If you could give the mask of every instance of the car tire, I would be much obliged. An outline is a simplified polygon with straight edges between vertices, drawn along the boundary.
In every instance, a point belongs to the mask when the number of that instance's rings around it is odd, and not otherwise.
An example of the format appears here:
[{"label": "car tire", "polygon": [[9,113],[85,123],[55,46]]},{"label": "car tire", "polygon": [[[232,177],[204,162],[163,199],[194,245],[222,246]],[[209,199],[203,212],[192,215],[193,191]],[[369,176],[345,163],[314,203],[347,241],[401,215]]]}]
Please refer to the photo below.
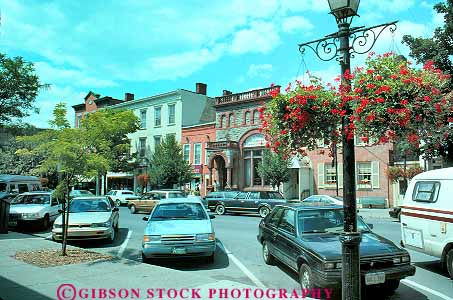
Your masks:
[{"label": "car tire", "polygon": [[400,223],[401,221],[401,211],[397,214],[397,218]]},{"label": "car tire", "polygon": [[224,215],[225,213],[225,206],[221,204],[220,204],[218,205],[217,205],[215,209],[215,213],[219,215]]},{"label": "car tire", "polygon": [[262,247],[262,253],[264,261],[266,264],[271,265],[275,264],[275,260],[274,256],[270,253],[267,242],[265,241],[264,240]]},{"label": "car tire", "polygon": [[41,223],[42,229],[46,230],[48,229],[50,224],[49,215],[45,215],[42,221],[42,225]]},{"label": "car tire", "polygon": [[302,289],[307,289],[311,290],[312,289],[314,285],[313,282],[313,278],[311,268],[306,264],[304,263],[300,266],[299,271],[299,283]]},{"label": "car tire", "polygon": [[133,214],[137,213],[136,206],[134,205],[132,205],[129,207],[131,214]]},{"label": "car tire", "polygon": [[215,253],[213,253],[213,254],[207,257],[206,258],[206,262],[210,264],[214,262]]},{"label": "car tire", "polygon": [[119,222],[117,222],[114,228],[114,231],[117,232],[119,231]]},{"label": "car tire", "polygon": [[116,206],[119,207],[121,206],[121,201],[118,199],[116,199],[115,202]]},{"label": "car tire", "polygon": [[263,218],[264,218],[269,214],[270,210],[269,208],[265,206],[261,206],[258,211],[259,215]]},{"label": "car tire", "polygon": [[385,290],[388,295],[392,295],[398,288],[400,283],[400,280],[389,280],[385,282]]},{"label": "car tire", "polygon": [[448,253],[447,252],[446,260],[447,268],[450,278],[453,279],[453,249],[450,249]]},{"label": "car tire", "polygon": [[146,264],[152,263],[150,262],[152,261],[148,258],[142,253],[142,262]]}]

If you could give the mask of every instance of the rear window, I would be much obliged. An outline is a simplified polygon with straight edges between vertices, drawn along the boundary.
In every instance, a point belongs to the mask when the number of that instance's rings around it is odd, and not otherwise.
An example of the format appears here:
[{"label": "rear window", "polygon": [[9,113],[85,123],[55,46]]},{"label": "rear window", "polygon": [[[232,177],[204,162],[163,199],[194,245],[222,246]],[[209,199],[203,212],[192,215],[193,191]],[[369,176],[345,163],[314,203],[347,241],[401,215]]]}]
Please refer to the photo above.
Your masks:
[{"label": "rear window", "polygon": [[168,196],[168,198],[186,198],[186,196],[182,193],[169,193]]},{"label": "rear window", "polygon": [[133,195],[133,192],[127,192],[123,191],[122,194],[125,195]]},{"label": "rear window", "polygon": [[431,203],[436,202],[438,197],[440,186],[440,182],[433,182],[435,181],[430,182],[426,181],[426,182],[421,181],[416,183],[412,197],[412,200],[418,202],[426,202]]},{"label": "rear window", "polygon": [[274,199],[283,199],[283,197],[280,193],[276,192],[268,192],[269,198]]}]

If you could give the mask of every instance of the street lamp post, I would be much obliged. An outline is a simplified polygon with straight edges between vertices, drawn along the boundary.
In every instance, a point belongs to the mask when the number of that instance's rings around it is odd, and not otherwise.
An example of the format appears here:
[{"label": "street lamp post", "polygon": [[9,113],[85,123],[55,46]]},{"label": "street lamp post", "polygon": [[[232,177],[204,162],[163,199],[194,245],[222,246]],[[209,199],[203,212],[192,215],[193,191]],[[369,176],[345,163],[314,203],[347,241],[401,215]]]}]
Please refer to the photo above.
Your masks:
[{"label": "street lamp post", "polygon": [[[299,45],[299,49],[302,54],[308,46],[322,61],[329,61],[335,58],[339,61],[341,68],[341,83],[344,88],[350,88],[351,83],[349,77],[344,75],[350,70],[350,59],[356,54],[363,54],[371,50],[383,30],[388,27],[392,33],[396,30],[396,22],[387,23],[371,27],[350,27],[352,20],[357,14],[360,0],[328,0],[331,12],[335,16],[339,31],[320,39]],[[359,247],[362,235],[357,230],[357,218],[355,168],[355,156],[354,139],[348,139],[344,133],[342,138],[343,150],[343,176],[344,230],[340,237],[342,245],[342,300],[357,300],[361,298],[360,293],[361,284],[360,275],[360,260]],[[342,119],[342,128],[348,128],[352,111],[348,103],[345,108],[347,113]]]}]

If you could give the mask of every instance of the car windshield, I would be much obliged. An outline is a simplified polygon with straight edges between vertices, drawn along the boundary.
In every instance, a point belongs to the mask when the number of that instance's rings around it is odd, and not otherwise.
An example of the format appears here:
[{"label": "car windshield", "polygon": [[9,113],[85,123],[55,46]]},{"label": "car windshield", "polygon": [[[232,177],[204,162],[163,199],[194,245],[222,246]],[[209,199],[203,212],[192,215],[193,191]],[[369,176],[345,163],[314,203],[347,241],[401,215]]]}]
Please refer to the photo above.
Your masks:
[{"label": "car windshield", "polygon": [[50,196],[48,195],[19,195],[11,201],[12,206],[13,205],[18,204],[37,204],[41,205],[46,204],[50,204]]},{"label": "car windshield", "polygon": [[157,206],[152,213],[151,220],[181,219],[200,220],[207,219],[207,215],[203,207],[200,203],[168,203],[162,204]]},{"label": "car windshield", "polygon": [[[298,221],[298,228],[299,234],[310,233],[339,233],[343,231],[344,215],[343,210],[339,209],[321,209],[319,210],[303,210],[298,212],[297,223]],[[368,227],[359,217],[357,220],[357,226],[359,231],[369,231]]]},{"label": "car windshield", "polygon": [[7,184],[5,183],[0,183],[0,192],[7,192]]},{"label": "car windshield", "polygon": [[90,191],[84,190],[80,190],[76,192],[77,194],[84,195],[93,195]]},{"label": "car windshield", "polygon": [[106,199],[77,199],[72,201],[71,202],[70,207],[70,211],[71,213],[92,212],[107,212],[111,211],[111,207],[109,203]]},{"label": "car windshield", "polygon": [[280,193],[276,192],[268,192],[269,198],[272,199],[284,199],[282,195]]},{"label": "car windshield", "polygon": [[187,197],[184,193],[178,192],[172,192],[174,193],[169,193],[168,196],[168,198],[187,198]]}]

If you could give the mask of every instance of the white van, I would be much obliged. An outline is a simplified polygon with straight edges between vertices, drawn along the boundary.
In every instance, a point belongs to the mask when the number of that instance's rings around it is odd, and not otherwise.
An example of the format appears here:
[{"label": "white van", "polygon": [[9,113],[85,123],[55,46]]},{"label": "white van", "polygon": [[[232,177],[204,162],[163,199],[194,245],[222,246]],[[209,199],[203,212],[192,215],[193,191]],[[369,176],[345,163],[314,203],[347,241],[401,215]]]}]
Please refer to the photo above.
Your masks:
[{"label": "white van", "polygon": [[407,248],[440,258],[442,266],[447,268],[450,276],[453,280],[453,168],[445,168],[422,173],[414,177],[410,182],[403,201],[401,216],[402,245]]}]

